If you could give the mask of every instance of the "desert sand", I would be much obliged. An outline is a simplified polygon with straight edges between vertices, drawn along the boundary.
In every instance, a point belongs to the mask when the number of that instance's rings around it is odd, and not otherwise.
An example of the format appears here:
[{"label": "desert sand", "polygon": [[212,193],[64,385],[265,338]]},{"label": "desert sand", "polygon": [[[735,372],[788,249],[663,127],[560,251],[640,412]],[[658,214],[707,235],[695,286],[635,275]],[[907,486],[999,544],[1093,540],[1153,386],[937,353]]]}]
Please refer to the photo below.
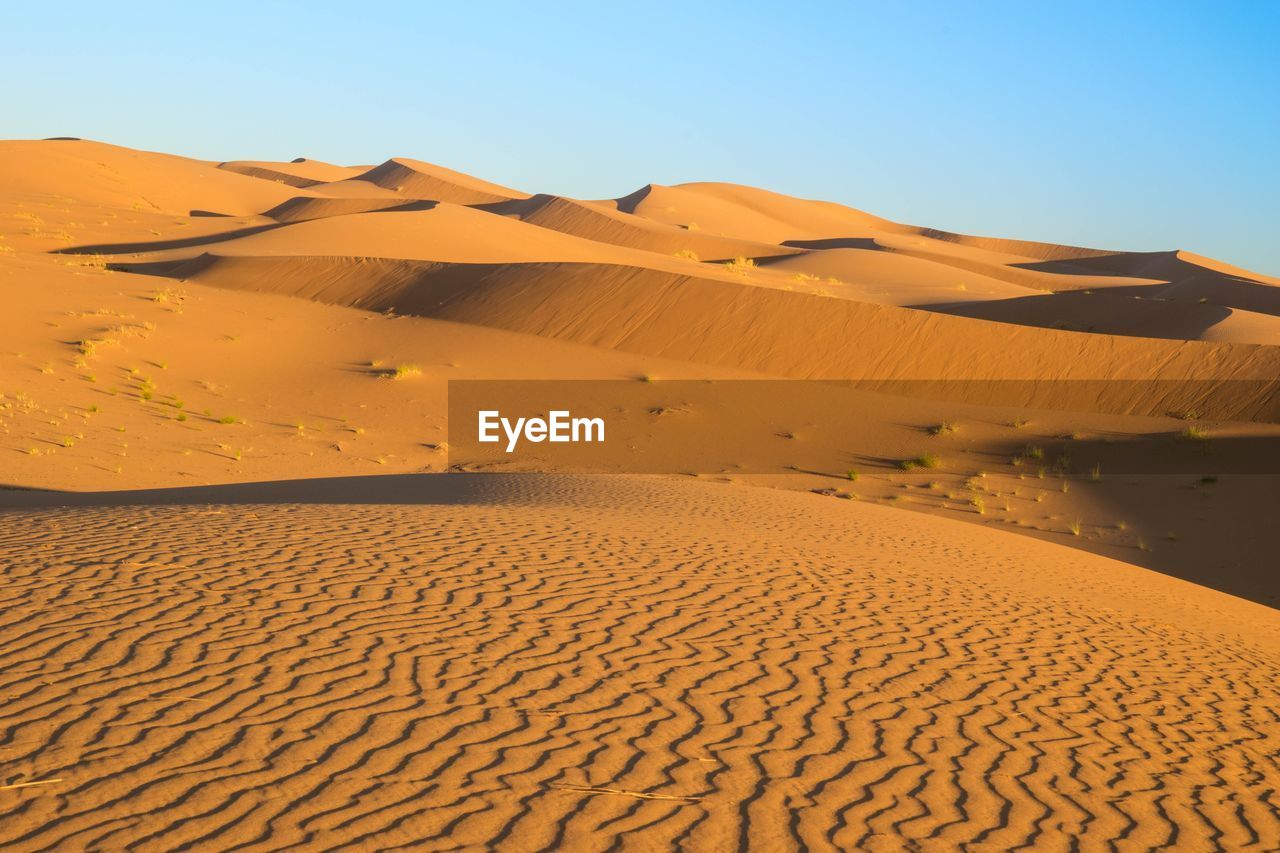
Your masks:
[{"label": "desert sand", "polygon": [[[0,506],[0,847],[7,849],[925,849],[1103,846],[1208,849],[1278,846],[1280,595],[1269,541],[1277,485],[1280,281],[1184,251],[1135,253],[961,235],[735,184],[649,185],[614,199],[584,200],[514,189],[410,158],[347,167],[313,160],[208,162],[75,139],[0,143]],[[944,380],[909,394],[892,384],[855,391],[867,415],[847,437],[822,433],[817,410],[768,427],[806,463],[768,472],[703,471],[668,477],[471,465],[450,454],[446,399],[449,379]]]}]

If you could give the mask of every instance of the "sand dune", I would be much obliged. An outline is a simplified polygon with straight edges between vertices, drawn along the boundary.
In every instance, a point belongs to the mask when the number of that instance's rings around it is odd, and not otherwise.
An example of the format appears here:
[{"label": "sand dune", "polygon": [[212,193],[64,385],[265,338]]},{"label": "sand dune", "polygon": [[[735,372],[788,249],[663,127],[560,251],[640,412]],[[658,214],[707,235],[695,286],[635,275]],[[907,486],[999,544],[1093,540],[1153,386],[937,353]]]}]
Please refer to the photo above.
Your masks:
[{"label": "sand dune", "polygon": [[232,234],[226,241],[203,241],[196,247],[163,248],[150,254],[155,259],[178,259],[196,256],[273,258],[282,256],[370,258],[433,261],[453,263],[511,263],[549,261],[626,265],[681,274],[694,269],[701,275],[742,284],[743,278],[716,264],[700,264],[695,260],[577,237],[573,232],[541,227],[514,217],[495,215],[473,207],[442,202],[414,202],[367,199],[294,199],[267,212],[282,219],[287,228],[266,228]]},{"label": "sand dune", "polygon": [[298,187],[304,187],[356,178],[368,171],[367,168],[341,166],[304,158],[300,158],[287,164],[265,161],[229,161],[218,164],[219,168],[254,177]]},{"label": "sand dune", "polygon": [[[1280,622],[1271,543],[1280,375],[1280,281],[1181,251],[1134,253],[979,237],[889,221],[852,208],[728,184],[655,185],[603,202],[517,191],[413,159],[350,167],[307,160],[207,162],[77,140],[0,143],[0,282],[12,309],[0,315],[0,847],[7,849],[749,849],[1278,848]],[[609,379],[656,394],[672,379],[857,379],[766,415],[730,454],[766,440],[779,461],[768,471],[733,465],[660,477],[542,475],[543,461],[469,463],[449,445],[450,379]],[[675,401],[637,412],[646,429],[666,416],[704,415]]]},{"label": "sand dune", "polygon": [[[569,340],[592,346],[796,378],[1025,380],[1038,379],[1272,379],[1280,375],[1280,349],[1239,344],[1148,340],[1015,326],[993,337],[984,321],[741,284],[631,267],[590,264],[433,264],[411,269],[332,259],[314,259],[302,264],[271,258],[209,258],[196,265],[175,268],[174,275],[217,286],[245,287],[321,299],[371,310],[388,310]],[[1123,413],[1162,414],[1179,405],[1164,396],[1134,399],[1099,409],[1091,389],[1078,399],[1062,398],[1069,386],[1049,383],[1020,402],[1027,406],[1095,409]],[[1216,416],[1236,416],[1236,401],[1225,396],[1213,402]],[[788,323],[770,322],[774,317],[788,317]]]},{"label": "sand dune", "polygon": [[670,255],[692,252],[695,260],[725,260],[742,257],[786,256],[800,251],[752,241],[721,237],[623,214],[601,202],[590,202],[540,194],[528,199],[489,207],[492,212],[515,217],[541,227],[599,242]]},{"label": "sand dune", "polygon": [[[1102,334],[1271,344],[1276,339],[1274,325],[1260,315],[1280,316],[1278,281],[1185,252],[1132,253],[971,236],[894,222],[838,204],[806,200],[733,184],[699,183],[668,187],[650,185],[617,200],[595,202],[528,194],[420,161],[396,157],[368,170],[305,160],[298,162],[236,161],[214,164],[78,141],[5,143],[0,178],[11,191],[112,207],[181,214],[261,215],[281,223],[334,222],[209,247],[211,254],[345,255],[474,263],[525,261],[593,262],[688,273],[672,263],[674,254],[712,262],[751,257],[759,266],[737,270],[736,280],[746,284],[814,293],[833,299],[945,310],[953,303],[1001,303],[972,314],[1030,326],[1062,325]],[[1009,301],[1030,295],[1018,289],[1054,293],[1104,290],[1157,304],[1123,310],[1124,321],[1103,304],[1089,317],[1046,322],[1044,304]],[[147,241],[81,243],[85,250],[114,254],[139,252]],[[350,217],[374,211],[397,214],[370,225]],[[722,278],[715,264],[698,268],[699,277]],[[512,219],[537,227],[520,232],[509,226]],[[154,240],[152,248],[172,250],[172,241]],[[228,224],[222,228],[228,238],[244,237]],[[437,216],[422,215],[428,205],[439,205]]]},{"label": "sand dune", "polygon": [[671,187],[648,185],[616,201],[618,210],[656,221],[773,244],[781,244],[789,240],[844,236],[873,232],[892,232],[909,228],[842,205],[804,200],[745,186],[713,183],[694,183]]},{"label": "sand dune", "polygon": [[767,268],[789,274],[794,279],[814,279],[825,293],[854,301],[908,306],[929,300],[951,299],[960,302],[983,302],[1023,297],[1038,290],[979,272],[957,272],[953,266],[933,260],[885,250],[880,244],[870,243],[864,248],[846,247],[807,250],[802,253],[767,261]]},{"label": "sand dune", "polygon": [[434,202],[407,201],[397,196],[364,198],[355,196],[338,197],[295,197],[263,213],[263,215],[282,223],[292,223],[346,215],[398,209],[428,209]]},{"label": "sand dune", "polygon": [[459,204],[481,204],[527,197],[527,194],[425,162],[403,158],[394,158],[358,176],[356,180],[394,191],[409,198],[419,198]]},{"label": "sand dune", "polygon": [[0,184],[7,200],[27,196],[64,199],[64,203],[89,204],[105,208],[191,215],[194,210],[234,216],[259,213],[298,194],[299,189],[219,169],[213,164],[165,154],[132,150],[95,142],[72,140],[53,141],[0,141]]},{"label": "sand dune", "polygon": [[923,306],[930,310],[1008,323],[1117,335],[1225,342],[1248,341],[1273,346],[1280,345],[1280,317],[1233,308],[1220,304],[1199,304],[1195,301],[1123,294],[1105,291],[1079,291],[985,300],[978,298]]},{"label": "sand dune", "polygon": [[431,490],[400,489],[413,502],[356,506],[210,504],[11,511],[5,518],[1,673],[6,701],[0,844],[21,849],[277,849],[288,846],[764,849],[1067,846],[1277,847],[1280,823],[1265,780],[1277,778],[1280,620],[1273,611],[1059,547],[875,507],[697,484],[485,477]]}]

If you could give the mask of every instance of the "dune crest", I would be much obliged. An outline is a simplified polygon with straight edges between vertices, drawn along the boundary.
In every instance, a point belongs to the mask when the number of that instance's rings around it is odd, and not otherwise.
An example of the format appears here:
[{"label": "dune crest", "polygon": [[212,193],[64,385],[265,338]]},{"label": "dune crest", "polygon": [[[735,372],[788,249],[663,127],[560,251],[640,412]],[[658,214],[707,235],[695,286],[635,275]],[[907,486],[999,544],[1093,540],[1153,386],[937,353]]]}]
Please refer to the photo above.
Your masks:
[{"label": "dune crest", "polygon": [[448,202],[458,204],[481,204],[527,197],[527,194],[485,181],[442,167],[416,160],[404,158],[392,158],[353,179],[391,190],[406,197]]}]

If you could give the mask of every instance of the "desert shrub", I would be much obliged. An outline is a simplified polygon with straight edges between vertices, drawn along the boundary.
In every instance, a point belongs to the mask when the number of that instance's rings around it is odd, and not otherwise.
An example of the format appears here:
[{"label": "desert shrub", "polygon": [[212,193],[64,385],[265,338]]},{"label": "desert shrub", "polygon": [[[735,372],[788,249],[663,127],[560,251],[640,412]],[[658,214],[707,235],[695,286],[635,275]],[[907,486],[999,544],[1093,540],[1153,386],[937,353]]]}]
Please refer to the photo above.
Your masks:
[{"label": "desert shrub", "polygon": [[902,470],[907,471],[917,468],[933,469],[939,467],[941,463],[940,458],[934,454],[923,454],[912,458],[903,460],[898,463],[898,467]]}]

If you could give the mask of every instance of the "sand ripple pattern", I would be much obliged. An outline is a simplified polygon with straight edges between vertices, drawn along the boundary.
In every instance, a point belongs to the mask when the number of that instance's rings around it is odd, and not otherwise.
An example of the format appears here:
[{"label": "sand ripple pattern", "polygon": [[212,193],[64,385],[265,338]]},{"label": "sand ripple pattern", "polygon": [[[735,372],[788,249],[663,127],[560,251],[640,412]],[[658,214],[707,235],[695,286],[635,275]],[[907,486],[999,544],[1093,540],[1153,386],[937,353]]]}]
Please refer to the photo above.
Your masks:
[{"label": "sand ripple pattern", "polygon": [[1280,650],[1275,613],[1081,552],[875,506],[697,483],[514,477],[519,483],[454,504],[97,507],[0,514],[0,850],[771,850],[1092,848],[1205,850],[1280,847]]}]

